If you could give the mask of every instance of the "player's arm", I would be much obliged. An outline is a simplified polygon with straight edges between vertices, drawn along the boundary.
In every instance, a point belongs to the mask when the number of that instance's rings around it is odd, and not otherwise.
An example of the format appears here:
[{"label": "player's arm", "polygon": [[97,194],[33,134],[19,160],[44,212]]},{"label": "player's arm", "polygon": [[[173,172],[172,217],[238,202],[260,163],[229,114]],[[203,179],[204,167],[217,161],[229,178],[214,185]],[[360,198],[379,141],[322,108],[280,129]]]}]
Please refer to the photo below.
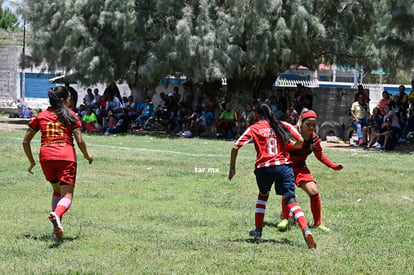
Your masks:
[{"label": "player's arm", "polygon": [[328,167],[334,170],[340,170],[344,167],[343,166],[342,164],[336,164],[332,163],[332,161],[321,151],[314,151],[314,154],[317,159]]},{"label": "player's arm", "polygon": [[89,154],[87,150],[86,143],[83,138],[81,133],[81,129],[79,128],[77,128],[73,130],[73,133],[74,135],[79,148],[81,151],[84,157],[84,158],[88,160],[90,165],[93,161],[93,159],[92,155]]},{"label": "player's arm", "polygon": [[35,135],[36,133],[36,131],[31,128],[29,128],[26,132],[25,137],[24,135],[23,145],[24,151],[30,163],[30,165],[28,168],[28,172],[32,174],[33,174],[32,170],[36,163],[33,157],[31,146],[31,141]]},{"label": "player's arm", "polygon": [[230,165],[228,175],[229,180],[231,181],[236,172],[236,161],[238,153],[238,150],[243,146],[236,144],[234,144],[232,148],[231,153]]}]

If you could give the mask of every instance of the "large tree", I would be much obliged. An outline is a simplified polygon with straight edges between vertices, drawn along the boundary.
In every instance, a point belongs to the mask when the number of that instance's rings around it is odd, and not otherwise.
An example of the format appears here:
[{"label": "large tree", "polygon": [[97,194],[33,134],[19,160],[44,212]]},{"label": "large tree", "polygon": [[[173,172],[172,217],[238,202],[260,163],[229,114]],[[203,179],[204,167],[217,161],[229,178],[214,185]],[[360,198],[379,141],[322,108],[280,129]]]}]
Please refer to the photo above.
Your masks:
[{"label": "large tree", "polygon": [[[33,34],[31,44],[33,50],[31,60],[36,63],[46,61],[50,70],[62,69],[67,72],[74,72],[80,81],[86,84],[124,80],[134,89],[153,86],[165,75],[184,75],[195,82],[207,85],[227,77],[230,89],[270,88],[277,75],[292,65],[303,65],[315,69],[319,63],[356,64],[364,64],[368,67],[379,65],[381,53],[390,42],[378,46],[378,15],[394,3],[390,0],[375,1],[371,0],[191,0],[43,0],[26,0],[23,12],[24,18],[29,22]],[[390,13],[387,25],[395,24],[404,33],[406,26],[395,21]]]}]

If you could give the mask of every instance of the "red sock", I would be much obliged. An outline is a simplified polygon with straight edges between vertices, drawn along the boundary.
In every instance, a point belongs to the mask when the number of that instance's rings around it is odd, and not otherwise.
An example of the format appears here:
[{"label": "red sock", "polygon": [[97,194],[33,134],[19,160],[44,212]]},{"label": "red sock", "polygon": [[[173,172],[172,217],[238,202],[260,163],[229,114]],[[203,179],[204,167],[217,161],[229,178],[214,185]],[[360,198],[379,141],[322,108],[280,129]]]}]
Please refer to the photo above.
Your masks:
[{"label": "red sock", "polygon": [[311,210],[313,215],[314,223],[315,226],[319,226],[321,223],[321,205],[320,198],[319,194],[310,197],[310,202]]},{"label": "red sock", "polygon": [[61,198],[61,194],[56,192],[53,192],[52,196],[51,205],[51,211],[55,211],[56,207],[58,203]]},{"label": "red sock", "polygon": [[267,204],[268,197],[264,198],[259,195],[257,201],[256,201],[255,220],[255,224],[256,228],[263,228],[264,219],[266,207],[266,202]]},{"label": "red sock", "polygon": [[70,208],[72,201],[72,199],[68,197],[63,197],[58,203],[56,208],[54,212],[62,219],[63,214]]},{"label": "red sock", "polygon": [[289,215],[289,209],[286,204],[284,199],[283,198],[282,196],[282,217],[280,218],[284,219],[288,219]]},{"label": "red sock", "polygon": [[292,202],[294,203],[291,203],[287,206],[294,216],[296,221],[298,222],[302,230],[306,228],[308,228],[307,222],[303,212],[299,205],[298,206],[297,202]]}]

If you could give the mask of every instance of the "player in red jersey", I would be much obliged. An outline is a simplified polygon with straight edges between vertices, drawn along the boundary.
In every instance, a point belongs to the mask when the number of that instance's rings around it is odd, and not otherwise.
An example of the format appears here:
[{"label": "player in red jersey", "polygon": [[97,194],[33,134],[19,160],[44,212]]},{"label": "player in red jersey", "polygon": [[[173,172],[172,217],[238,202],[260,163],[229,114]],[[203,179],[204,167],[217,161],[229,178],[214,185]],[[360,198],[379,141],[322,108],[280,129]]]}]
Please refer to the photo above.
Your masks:
[{"label": "player in red jersey", "polygon": [[[313,152],[316,158],[325,165],[335,170],[341,170],[344,166],[341,164],[334,164],[329,159],[322,151],[319,138],[315,131],[317,123],[317,116],[315,112],[307,109],[304,109],[301,114],[298,124],[295,128],[299,130],[304,139],[304,143],[299,147],[288,146],[290,158],[295,176],[295,180],[296,186],[300,187],[310,196],[310,205],[314,220],[314,226],[326,232],[330,232],[330,229],[321,224],[321,206],[319,193],[317,187],[316,182],[306,164],[307,157]],[[289,210],[284,201],[282,199],[282,221],[277,226],[279,230],[285,230],[288,225]]]},{"label": "player in red jersey", "polygon": [[61,224],[62,216],[71,206],[75,184],[77,167],[77,163],[72,134],[75,138],[79,148],[83,154],[84,158],[88,160],[90,164],[93,162],[93,157],[88,153],[85,141],[82,139],[81,128],[82,124],[73,111],[68,108],[71,97],[69,90],[66,87],[60,86],[58,87],[49,89],[48,94],[51,107],[42,112],[29,123],[29,128],[26,133],[24,138],[23,145],[24,151],[30,162],[28,171],[33,174],[32,170],[36,163],[33,157],[31,146],[31,141],[37,132],[41,131],[41,143],[39,159],[43,172],[46,178],[51,184],[53,189],[52,202],[52,211],[49,215],[49,219],[52,223],[54,228],[53,233],[54,238],[63,238],[63,228]]},{"label": "player in red jersey", "polygon": [[230,181],[236,173],[235,167],[238,151],[242,146],[253,141],[257,154],[255,169],[256,180],[259,190],[258,198],[256,202],[255,219],[255,230],[249,231],[250,237],[259,238],[262,236],[263,223],[265,214],[266,205],[272,185],[275,183],[275,190],[277,195],[282,195],[283,199],[290,210],[294,213],[296,218],[302,229],[302,233],[309,248],[316,248],[316,244],[314,240],[313,236],[308,227],[306,219],[300,207],[296,202],[293,170],[290,165],[289,156],[285,146],[290,142],[295,146],[301,146],[303,139],[297,130],[291,125],[285,122],[280,122],[272,112],[268,105],[263,104],[256,110],[261,118],[258,122],[248,127],[238,140],[234,143],[231,153],[230,167],[228,175]]}]

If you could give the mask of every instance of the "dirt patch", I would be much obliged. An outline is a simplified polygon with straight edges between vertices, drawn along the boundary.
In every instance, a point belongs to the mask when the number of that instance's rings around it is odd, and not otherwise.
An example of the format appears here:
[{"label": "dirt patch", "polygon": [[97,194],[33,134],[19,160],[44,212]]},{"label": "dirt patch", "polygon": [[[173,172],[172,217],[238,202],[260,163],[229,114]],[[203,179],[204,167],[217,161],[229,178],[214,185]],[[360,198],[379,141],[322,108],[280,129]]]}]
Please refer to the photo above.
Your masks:
[{"label": "dirt patch", "polygon": [[7,114],[2,114],[4,115],[0,115],[0,131],[6,131],[19,130],[23,130],[27,129],[28,126],[26,125],[29,123],[30,119],[18,118],[9,118],[9,115]]}]

